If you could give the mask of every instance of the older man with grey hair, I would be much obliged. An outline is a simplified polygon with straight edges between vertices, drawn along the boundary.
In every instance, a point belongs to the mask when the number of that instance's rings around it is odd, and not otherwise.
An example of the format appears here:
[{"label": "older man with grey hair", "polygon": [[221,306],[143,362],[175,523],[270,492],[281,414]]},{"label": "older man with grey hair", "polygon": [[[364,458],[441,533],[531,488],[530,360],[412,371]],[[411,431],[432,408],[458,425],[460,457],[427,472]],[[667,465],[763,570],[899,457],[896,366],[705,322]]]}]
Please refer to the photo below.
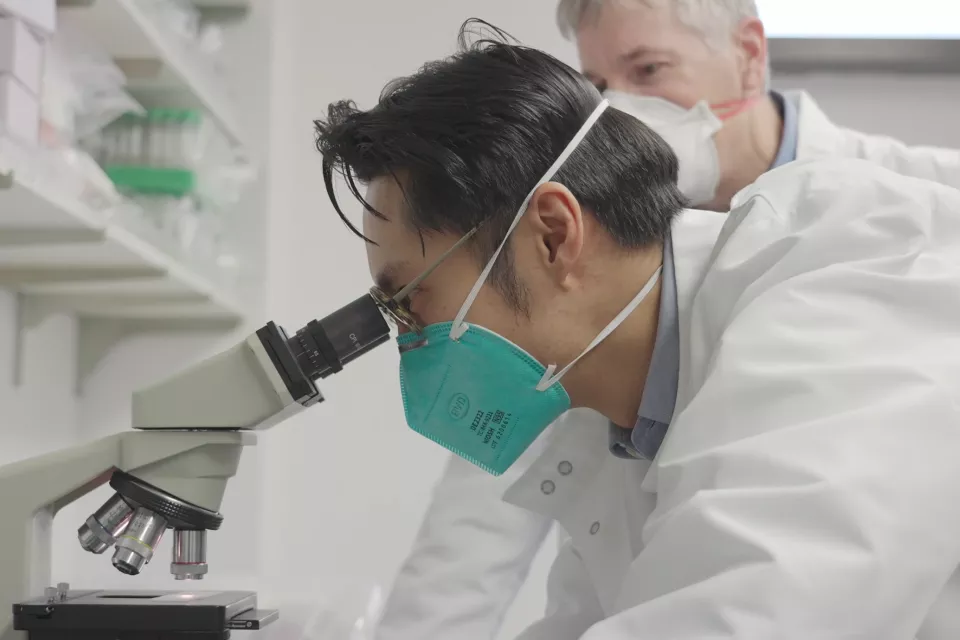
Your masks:
[{"label": "older man with grey hair", "polygon": [[[856,132],[833,124],[805,92],[781,93],[770,91],[766,34],[753,0],[560,0],[557,12],[560,31],[576,41],[584,74],[608,97],[613,105],[645,121],[673,147],[680,161],[680,187],[692,205],[727,212],[732,197],[768,170],[794,160],[835,156],[866,159],[903,174],[960,186],[960,153],[950,150],[907,146],[895,140]],[[501,478],[493,478],[454,456],[437,485],[434,498],[412,552],[397,578],[377,635],[377,640],[487,640],[495,637],[552,525],[548,519],[503,502],[503,493],[525,471],[524,459]],[[610,454],[625,458],[652,457],[673,416],[676,382],[665,378],[663,394],[642,406],[636,424],[626,428],[610,426]],[[548,596],[553,604],[548,619],[555,626],[552,637],[576,637],[578,631],[563,624],[583,618],[577,610],[556,611],[557,595],[590,582],[564,579],[576,570],[576,553],[562,556],[553,570]],[[555,432],[605,420],[597,414],[583,410],[563,416],[551,429]],[[594,595],[565,593],[567,602],[590,603]],[[534,446],[524,458],[528,463],[541,449]],[[542,492],[553,491],[554,481],[544,480]],[[557,469],[558,479],[577,470]],[[664,369],[676,371],[676,363]]]},{"label": "older man with grey hair", "polygon": [[[560,0],[557,15],[562,32],[576,41],[583,73],[619,107],[646,121],[674,146],[681,163],[681,186],[695,206],[726,212],[732,197],[767,171],[790,161],[831,157],[850,157],[868,160],[902,174],[960,187],[960,153],[954,150],[908,146],[894,139],[857,132],[834,125],[806,92],[770,92],[766,34],[754,0]],[[694,133],[688,123],[692,120],[703,124]]]}]

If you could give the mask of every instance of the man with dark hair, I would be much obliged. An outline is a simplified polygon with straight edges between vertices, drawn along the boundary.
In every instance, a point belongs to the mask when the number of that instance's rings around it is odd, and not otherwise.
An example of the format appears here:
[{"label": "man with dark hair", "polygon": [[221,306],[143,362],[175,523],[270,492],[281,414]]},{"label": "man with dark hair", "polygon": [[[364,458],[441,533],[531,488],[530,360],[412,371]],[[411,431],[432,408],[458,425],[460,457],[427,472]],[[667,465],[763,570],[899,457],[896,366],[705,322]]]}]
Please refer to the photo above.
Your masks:
[{"label": "man with dark hair", "polygon": [[[639,118],[669,143],[680,161],[678,185],[691,206],[726,212],[733,196],[765,172],[792,161],[834,157],[862,158],[902,174],[960,187],[960,151],[907,145],[893,139],[844,128],[832,122],[806,92],[772,92],[767,40],[755,0],[557,0],[557,19],[562,33],[576,43],[582,72],[615,107]],[[440,480],[416,542],[397,579],[380,628],[380,640],[416,640],[452,637],[494,639],[504,613],[514,600],[550,527],[549,519],[518,511],[500,500],[504,486],[519,476],[545,443],[546,438],[501,479],[485,478],[482,470],[453,458]],[[675,407],[668,393],[654,399],[647,393],[636,424],[609,427],[611,453],[629,458],[638,455],[630,443],[633,433],[661,433],[669,424]],[[602,417],[588,410],[559,420],[586,423],[594,430],[608,428]]]},{"label": "man with dark hair", "polygon": [[[847,638],[913,638],[926,622],[924,640],[954,638],[956,630],[937,625],[938,605],[956,606],[944,585],[960,561],[960,393],[960,192],[852,160],[793,163],[774,170],[736,196],[730,215],[685,209],[677,185],[677,161],[665,142],[639,121],[610,107],[583,77],[547,54],[497,39],[480,41],[390,86],[369,112],[338,102],[316,127],[331,199],[335,173],[342,174],[365,209],[362,232],[379,299],[400,320],[401,386],[409,426],[493,475],[507,472],[552,422],[572,408],[594,410],[623,428],[629,459],[611,455],[607,432],[568,420],[503,496],[510,502],[558,522],[568,535],[550,575],[548,614],[523,635],[524,640]],[[441,595],[406,613],[419,638],[485,638],[481,611],[457,631],[431,626]],[[438,562],[437,574],[469,570],[469,558]],[[475,546],[497,538],[476,534]]]}]

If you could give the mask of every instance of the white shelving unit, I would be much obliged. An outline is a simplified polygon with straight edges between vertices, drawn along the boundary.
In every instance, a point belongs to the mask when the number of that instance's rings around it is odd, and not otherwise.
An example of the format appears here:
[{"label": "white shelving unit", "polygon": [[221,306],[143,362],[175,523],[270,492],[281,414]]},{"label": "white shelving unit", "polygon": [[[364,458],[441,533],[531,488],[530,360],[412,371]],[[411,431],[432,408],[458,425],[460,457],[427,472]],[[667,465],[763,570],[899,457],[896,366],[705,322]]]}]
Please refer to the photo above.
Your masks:
[{"label": "white shelving unit", "polygon": [[[214,69],[199,51],[192,51],[174,36],[158,26],[135,0],[84,0],[84,2],[63,4],[58,13],[60,23],[79,28],[112,56],[128,78],[128,90],[145,106],[202,108],[216,120],[230,139],[245,147],[244,130],[237,115],[234,101]],[[241,9],[247,4],[238,0],[202,0],[196,3],[201,9]]]},{"label": "white shelving unit", "polygon": [[[209,331],[221,333],[241,325],[247,314],[232,290],[207,277],[185,256],[163,250],[129,220],[120,215],[131,202],[96,210],[65,194],[23,153],[6,153],[0,143],[0,287],[16,291],[19,301],[14,378],[19,382],[22,377],[24,336],[51,314],[73,313],[78,319],[76,376],[78,389],[111,347],[127,337],[135,334]],[[249,148],[238,114],[237,104],[209,59],[187,46],[153,20],[135,0],[59,0],[58,22],[75,27],[108,52],[127,75],[129,91],[145,106],[199,108],[216,120],[236,148]],[[195,0],[202,11],[232,19],[246,14],[249,0]]]},{"label": "white shelving unit", "polygon": [[[5,168],[0,158],[0,286],[15,289],[20,295],[17,349],[22,352],[22,335],[52,313],[73,313],[80,319],[77,370],[79,385],[114,344],[132,334],[207,330],[226,331],[238,325],[244,317],[243,310],[230,296],[193,271],[102,214],[43,190],[43,186],[19,179],[14,169]],[[18,356],[15,377],[19,380],[21,360]]]}]

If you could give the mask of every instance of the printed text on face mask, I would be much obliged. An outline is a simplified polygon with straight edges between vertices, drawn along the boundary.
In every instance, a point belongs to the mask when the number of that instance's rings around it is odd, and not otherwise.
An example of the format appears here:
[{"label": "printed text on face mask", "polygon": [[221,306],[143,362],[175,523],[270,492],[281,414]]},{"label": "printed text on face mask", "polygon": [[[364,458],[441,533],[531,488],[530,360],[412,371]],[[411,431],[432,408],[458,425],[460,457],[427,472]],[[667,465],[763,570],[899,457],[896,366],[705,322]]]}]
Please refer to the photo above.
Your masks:
[{"label": "printed text on face mask", "polygon": [[512,414],[499,410],[485,412],[481,410],[476,413],[470,428],[477,436],[483,440],[483,444],[489,446],[492,450],[496,450],[502,443],[504,436],[512,421]]}]

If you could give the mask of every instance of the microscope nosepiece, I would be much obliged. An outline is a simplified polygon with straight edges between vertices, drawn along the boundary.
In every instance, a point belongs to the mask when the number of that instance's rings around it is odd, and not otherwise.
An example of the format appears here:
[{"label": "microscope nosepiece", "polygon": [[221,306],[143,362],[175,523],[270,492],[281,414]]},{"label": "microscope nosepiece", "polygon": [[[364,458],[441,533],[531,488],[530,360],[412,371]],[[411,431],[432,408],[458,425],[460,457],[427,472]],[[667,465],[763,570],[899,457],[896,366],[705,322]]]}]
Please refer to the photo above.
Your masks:
[{"label": "microscope nosepiece", "polygon": [[101,554],[114,544],[117,536],[123,533],[128,525],[134,510],[119,494],[115,494],[92,515],[85,522],[78,530],[78,538],[82,547],[86,550],[97,554]]},{"label": "microscope nosepiece", "polygon": [[128,575],[138,575],[144,565],[152,559],[155,550],[167,526],[167,520],[150,510],[140,507],[135,513],[125,533],[117,539],[115,551],[112,560],[113,565],[120,571]]}]

